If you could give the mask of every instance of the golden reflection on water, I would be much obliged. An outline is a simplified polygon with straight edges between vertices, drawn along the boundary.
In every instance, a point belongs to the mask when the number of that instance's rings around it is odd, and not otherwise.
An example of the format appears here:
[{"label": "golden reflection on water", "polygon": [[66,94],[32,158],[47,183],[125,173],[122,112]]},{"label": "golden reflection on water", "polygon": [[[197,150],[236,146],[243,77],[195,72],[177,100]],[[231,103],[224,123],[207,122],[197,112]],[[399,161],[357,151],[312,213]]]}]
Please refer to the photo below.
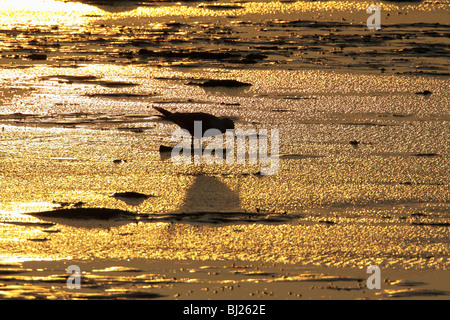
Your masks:
[{"label": "golden reflection on water", "polygon": [[102,11],[97,8],[88,5],[77,3],[65,3],[58,1],[45,0],[35,1],[26,1],[4,0],[0,2],[0,25],[4,27],[18,27],[22,26],[26,27],[45,26],[58,26],[79,27],[85,24],[89,19],[85,14],[101,14]]},{"label": "golden reflection on water", "polygon": [[[26,1],[2,0],[0,4],[0,25],[12,24],[45,25],[71,25],[75,23],[85,24],[89,20],[89,16],[100,16],[104,18],[113,18],[153,17],[184,16],[188,17],[219,16],[250,14],[280,14],[296,12],[348,12],[365,12],[368,6],[375,4],[385,11],[394,11],[399,10],[400,6],[383,2],[375,3],[368,1],[300,1],[289,3],[282,3],[277,1],[269,2],[256,2],[242,3],[235,9],[220,10],[220,5],[215,8],[210,8],[206,5],[198,6],[174,4],[138,7],[127,10],[126,5],[123,12],[108,12],[92,5],[75,2],[67,2],[48,0]],[[430,10],[425,2],[408,6],[401,6],[402,10],[409,10],[411,6],[416,10]]]},{"label": "golden reflection on water", "polygon": [[[166,213],[207,210],[229,211],[243,211],[282,214],[274,209],[289,207],[295,210],[334,203],[342,205],[373,204],[373,199],[395,204],[411,197],[411,187],[397,184],[376,184],[386,176],[401,182],[409,173],[397,169],[418,166],[411,160],[378,160],[373,156],[366,161],[367,154],[355,157],[350,149],[340,148],[347,142],[347,136],[337,138],[339,153],[345,153],[337,167],[334,158],[324,160],[287,159],[278,176],[261,179],[253,175],[251,170],[236,171],[234,176],[229,177],[221,171],[208,168],[202,173],[196,168],[174,168],[156,159],[151,153],[173,127],[165,125],[155,128],[163,133],[139,137],[108,131],[54,129],[34,130],[8,128],[3,135],[10,140],[4,149],[15,154],[15,158],[3,157],[0,165],[3,181],[8,181],[1,191],[15,202],[2,204],[2,219],[33,219],[25,213],[46,210],[65,202],[72,203],[83,200],[87,207],[112,207],[135,212]],[[449,250],[442,241],[448,234],[441,228],[416,230],[411,224],[412,218],[408,210],[408,224],[402,221],[403,210],[390,210],[395,223],[377,215],[381,208],[371,208],[372,212],[359,212],[355,215],[370,215],[354,222],[354,217],[328,216],[329,220],[321,221],[321,212],[314,212],[299,224],[266,225],[262,222],[212,226],[207,217],[201,221],[206,227],[182,221],[178,223],[121,222],[117,224],[81,222],[59,222],[52,226],[18,225],[6,229],[2,237],[0,261],[5,262],[19,262],[28,259],[112,258],[125,259],[140,257],[151,259],[224,259],[261,260],[282,262],[323,263],[330,265],[356,266],[371,262],[391,264],[448,267],[448,262],[417,256],[418,247],[404,240],[422,237],[437,241],[426,246],[429,257]],[[32,7],[26,2],[7,1],[1,12],[0,25],[27,27],[37,25],[85,26],[91,19],[178,16],[194,17],[236,14],[270,14],[287,12],[328,11],[333,8],[339,11],[365,10],[369,2],[347,2],[243,3],[244,9],[220,10],[179,5],[140,8],[123,12],[108,12],[86,5],[48,1],[38,2]],[[405,94],[413,89],[399,86],[402,80],[353,78],[329,74],[295,74],[291,79],[281,80],[291,75],[271,72],[263,74],[244,70],[228,75],[248,77],[260,91],[249,95],[272,92],[286,84],[314,82],[322,100],[316,103],[316,107],[330,99],[343,99],[330,89],[335,83],[344,84],[333,90],[353,92],[367,89],[352,85],[365,81],[390,94],[390,85],[398,85]],[[54,83],[61,85],[44,87],[47,100],[42,100],[43,94],[28,99],[26,112],[39,112],[40,105],[51,104],[51,93],[56,98],[72,93],[67,99],[75,105],[63,104],[63,112],[79,112],[87,98],[80,96],[89,90],[85,84]],[[92,66],[77,69],[76,76],[105,75],[119,79],[133,76],[139,79],[164,75],[164,71],[145,71],[133,66]],[[192,87],[154,82],[147,89],[157,89],[162,96],[176,98],[208,97],[208,93]],[[153,195],[140,204],[132,205],[111,196],[116,192],[124,192],[130,190]],[[447,190],[426,185],[415,199],[448,201]],[[428,167],[431,172],[419,176],[441,177],[439,163]],[[116,166],[111,161],[125,154],[128,158],[128,164]],[[107,115],[124,111],[111,102]],[[7,69],[2,75],[9,75],[12,80],[20,73]],[[306,137],[324,142],[308,130],[303,129]],[[39,75],[56,73],[53,68],[39,70]],[[23,106],[16,101],[1,111]],[[315,121],[316,127],[330,127],[330,123]],[[169,76],[195,76],[170,71]],[[382,4],[384,9],[395,10],[398,6]],[[20,71],[33,77],[36,69]],[[152,29],[157,30],[164,25],[155,21]],[[228,216],[219,216],[226,223],[231,221]],[[323,155],[331,151],[321,145]],[[413,83],[412,88],[422,87],[421,83]],[[75,96],[74,89],[84,91]],[[381,169],[386,173],[377,179]],[[390,258],[402,255],[410,258]],[[300,107],[309,108],[309,102]],[[219,96],[226,101],[226,95]],[[430,194],[424,188],[431,188]],[[298,132],[298,127],[290,130]]]},{"label": "golden reflection on water", "polygon": [[33,11],[50,12],[80,11],[86,11],[95,10],[95,7],[94,7],[76,2],[65,2],[50,0],[36,0],[32,1],[26,0],[0,0],[1,12],[10,11],[29,12]]}]

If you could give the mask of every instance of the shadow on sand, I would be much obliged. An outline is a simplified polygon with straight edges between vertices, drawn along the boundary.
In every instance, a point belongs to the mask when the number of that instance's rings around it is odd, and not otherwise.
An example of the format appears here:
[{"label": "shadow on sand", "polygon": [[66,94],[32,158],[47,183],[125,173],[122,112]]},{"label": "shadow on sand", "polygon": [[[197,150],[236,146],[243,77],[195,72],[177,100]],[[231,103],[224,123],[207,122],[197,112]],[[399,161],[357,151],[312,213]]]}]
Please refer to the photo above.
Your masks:
[{"label": "shadow on sand", "polygon": [[241,209],[239,195],[214,176],[198,175],[193,183],[187,192],[184,204],[176,211],[169,213],[159,213],[155,214],[137,213],[117,209],[99,208],[81,208],[61,209],[27,214],[49,222],[77,227],[88,228],[107,228],[135,222],[158,222],[177,223],[200,224],[208,224],[212,225],[223,224],[262,223],[286,223],[299,218],[299,215],[293,214],[281,214],[254,212],[247,212]]}]

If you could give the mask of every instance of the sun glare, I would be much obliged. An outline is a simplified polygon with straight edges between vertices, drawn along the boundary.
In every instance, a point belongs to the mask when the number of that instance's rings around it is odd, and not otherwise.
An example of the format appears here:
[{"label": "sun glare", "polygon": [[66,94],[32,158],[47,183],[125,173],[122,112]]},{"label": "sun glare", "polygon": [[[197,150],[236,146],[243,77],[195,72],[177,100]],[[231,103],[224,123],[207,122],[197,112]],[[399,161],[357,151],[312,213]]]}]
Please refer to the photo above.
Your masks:
[{"label": "sun glare", "polygon": [[67,3],[59,1],[47,0],[26,1],[24,0],[0,0],[0,26],[7,26],[16,27],[25,26],[29,27],[36,26],[51,26],[55,25],[60,26],[82,25],[84,15],[89,14],[98,14],[100,10],[92,6],[76,3]]},{"label": "sun glare", "polygon": [[50,0],[36,0],[32,1],[22,0],[0,0],[0,12],[5,11],[15,11],[19,10],[30,11],[51,11],[55,12],[68,11],[90,11],[97,10],[95,7],[79,3],[65,2]]}]

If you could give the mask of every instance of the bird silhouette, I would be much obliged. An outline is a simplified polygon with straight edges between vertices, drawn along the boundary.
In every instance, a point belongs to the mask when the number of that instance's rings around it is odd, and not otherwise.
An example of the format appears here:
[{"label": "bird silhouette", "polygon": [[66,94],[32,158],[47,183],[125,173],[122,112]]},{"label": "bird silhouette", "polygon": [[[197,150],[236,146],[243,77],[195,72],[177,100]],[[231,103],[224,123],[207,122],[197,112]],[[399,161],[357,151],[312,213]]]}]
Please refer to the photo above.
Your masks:
[{"label": "bird silhouette", "polygon": [[192,113],[173,113],[164,109],[160,107],[152,107],[164,115],[160,117],[170,121],[176,124],[182,128],[187,130],[194,137],[194,121],[202,121],[202,134],[204,134],[207,130],[212,129],[218,129],[221,133],[225,133],[227,129],[228,130],[233,130],[235,126],[234,127],[234,123],[231,119],[224,117],[217,117],[213,115],[205,113],[200,112]]},{"label": "bird silhouette", "polygon": [[[204,136],[205,132],[210,129],[215,129],[219,130],[222,134],[226,132],[226,130],[234,130],[235,126],[233,120],[225,117],[219,117],[206,113],[199,112],[191,113],[180,113],[176,112],[174,113],[166,110],[160,107],[152,107],[162,114],[161,118],[168,120],[176,124],[183,129],[187,130],[190,134],[192,138],[192,150],[193,148],[195,134],[194,125],[196,121],[201,121],[202,125],[202,136]],[[195,138],[201,138],[200,136]]]}]

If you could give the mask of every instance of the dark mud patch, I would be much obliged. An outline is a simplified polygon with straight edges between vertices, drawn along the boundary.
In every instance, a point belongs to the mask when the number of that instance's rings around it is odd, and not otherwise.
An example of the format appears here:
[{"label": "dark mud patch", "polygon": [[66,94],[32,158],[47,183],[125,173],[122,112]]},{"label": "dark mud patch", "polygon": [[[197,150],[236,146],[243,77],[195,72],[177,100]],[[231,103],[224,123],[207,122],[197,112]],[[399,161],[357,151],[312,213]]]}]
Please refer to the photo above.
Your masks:
[{"label": "dark mud patch", "polygon": [[98,85],[110,88],[128,87],[132,87],[137,86],[140,84],[130,82],[116,81],[98,81]]},{"label": "dark mud patch", "polygon": [[292,112],[292,110],[286,109],[273,109],[270,111],[274,112],[283,113],[288,112]]},{"label": "dark mud patch", "polygon": [[383,297],[392,298],[408,298],[423,297],[427,297],[444,296],[449,295],[449,292],[440,290],[428,289],[412,289],[408,288],[410,289],[394,290],[387,290],[381,294]]},{"label": "dark mud patch", "polygon": [[439,154],[435,153],[419,153],[401,152],[381,152],[377,153],[372,153],[375,155],[391,157],[413,157],[426,158],[430,158],[439,157]]},{"label": "dark mud patch", "polygon": [[415,153],[417,154],[413,154],[413,156],[420,157],[435,157],[440,156],[436,153]]},{"label": "dark mud patch", "polygon": [[113,160],[114,165],[115,164],[118,164],[127,163],[127,160],[121,159],[117,159]]},{"label": "dark mud patch", "polygon": [[149,195],[141,193],[135,192],[120,192],[112,194],[112,197],[132,198],[137,199],[144,198],[146,199],[154,196],[150,195]]},{"label": "dark mud patch", "polygon": [[47,55],[45,54],[31,54],[25,57],[28,59],[31,60],[47,60]]},{"label": "dark mud patch", "polygon": [[104,208],[71,208],[67,209],[60,209],[49,211],[29,213],[24,213],[54,224],[59,224],[79,228],[91,229],[94,228],[107,228],[116,227],[130,223],[140,221],[140,215],[136,213],[124,210]]},{"label": "dark mud patch", "polygon": [[357,126],[378,126],[382,127],[387,126],[394,126],[395,124],[378,123],[370,122],[339,122],[334,124],[340,125]]},{"label": "dark mud patch", "polygon": [[253,84],[238,81],[236,80],[226,80],[228,79],[223,80],[215,79],[210,79],[212,80],[202,81],[192,81],[186,84],[189,85],[197,85],[201,87],[208,88],[220,87],[233,88],[248,87],[252,85]]},{"label": "dark mud patch", "polygon": [[3,120],[22,120],[30,118],[35,118],[39,116],[35,114],[26,114],[18,112],[19,113],[5,114],[0,114],[0,119]]},{"label": "dark mud patch", "polygon": [[64,202],[52,201],[52,203],[57,205],[61,208],[67,209],[70,208],[78,208],[82,207],[85,203],[81,201],[75,202]]},{"label": "dark mud patch", "polygon": [[70,84],[74,83],[81,84],[86,84],[99,85],[105,87],[112,88],[131,87],[138,86],[139,84],[131,82],[118,81],[114,81],[102,80],[97,77],[93,76],[86,76],[64,75],[53,75],[49,76],[44,76],[39,79],[46,81],[51,81],[55,80],[59,82]]},{"label": "dark mud patch", "polygon": [[[195,152],[195,147],[193,151],[190,147],[185,147],[182,151],[181,149],[177,149],[174,147],[164,145],[160,145],[159,148],[159,153],[161,160],[165,161],[171,159],[173,150],[175,152],[174,156],[182,156],[185,151],[190,153],[192,156]],[[227,151],[226,148],[214,148],[212,149],[207,147],[203,147],[202,150],[202,154],[207,151],[211,156],[215,157],[216,153],[220,153],[223,155],[225,155]],[[209,157],[205,155],[206,159]]]},{"label": "dark mud patch", "polygon": [[29,238],[31,239],[27,239],[27,241],[38,242],[45,242],[51,240],[47,238]]},{"label": "dark mud patch", "polygon": [[[42,212],[28,213],[27,214],[38,218],[54,222],[81,227],[109,227],[113,225],[113,222],[122,222],[121,224],[140,221],[141,222],[159,222],[215,225],[220,224],[241,224],[252,223],[275,224],[282,224],[292,222],[299,219],[300,215],[296,214],[256,213],[238,211],[234,212],[188,212],[160,214],[148,214],[142,213],[138,214],[124,210],[101,208],[77,208],[73,209],[62,209]],[[94,223],[96,221],[112,222],[104,224]],[[127,198],[127,200],[137,200],[134,198]]]},{"label": "dark mud patch", "polygon": [[23,273],[28,271],[30,270],[26,270],[18,268],[9,268],[3,269],[3,265],[1,266],[0,267],[0,276],[6,276],[18,274]]},{"label": "dark mud patch", "polygon": [[424,90],[424,91],[417,92],[414,94],[418,95],[422,95],[427,96],[432,94],[432,92],[428,90]]},{"label": "dark mud patch", "polygon": [[411,223],[412,225],[427,226],[443,227],[447,227],[450,226],[450,222],[413,222]]},{"label": "dark mud patch", "polygon": [[296,214],[278,214],[256,213],[241,212],[237,211],[238,212],[190,212],[180,213],[158,214],[148,214],[140,221],[157,222],[182,223],[193,224],[210,224],[214,225],[221,224],[243,224],[252,223],[275,224],[282,224],[291,222],[299,219],[301,217]]},{"label": "dark mud patch", "polygon": [[127,218],[136,217],[136,214],[130,212],[117,209],[99,208],[71,208],[67,209],[60,209],[49,211],[30,213],[26,213],[39,218],[53,218],[76,219],[84,219],[107,220],[121,218]]},{"label": "dark mud patch", "polygon": [[160,153],[171,153],[173,149],[173,147],[162,145],[160,145],[159,150]]},{"label": "dark mud patch", "polygon": [[215,51],[209,50],[205,51],[187,50],[161,50],[157,51],[145,49],[141,49],[137,51],[137,55],[141,58],[152,58],[171,59],[169,60],[178,59],[189,59],[198,61],[205,60],[210,60],[226,62],[236,62],[243,58],[241,53],[237,51]]},{"label": "dark mud patch", "polygon": [[128,292],[120,293],[100,294],[96,294],[86,295],[82,298],[88,299],[95,300],[105,300],[126,299],[152,299],[164,297],[164,296],[156,293],[148,292],[135,292],[132,291]]},{"label": "dark mud patch", "polygon": [[86,76],[66,75],[51,75],[49,76],[44,76],[39,79],[44,80],[61,80],[69,82],[82,83],[93,81],[97,81],[99,79],[95,76]]},{"label": "dark mud patch", "polygon": [[219,4],[209,4],[203,5],[205,4],[201,4],[197,6],[200,8],[203,8],[213,10],[231,10],[244,9],[245,7],[238,5]]},{"label": "dark mud patch", "polygon": [[0,224],[8,224],[20,226],[33,227],[37,227],[46,228],[51,227],[55,225],[55,223],[49,222],[36,222],[18,221],[0,221]]},{"label": "dark mud patch", "polygon": [[89,113],[77,112],[75,113],[58,113],[41,115],[17,113],[7,114],[0,114],[0,123],[18,126],[54,127],[71,128],[81,127],[95,129],[102,129],[117,128],[118,130],[131,131],[136,133],[140,133],[154,128],[151,126],[129,126],[133,123],[153,122],[154,115],[138,114],[117,114],[109,115],[101,113]]},{"label": "dark mud patch", "polygon": [[325,156],[317,155],[311,155],[293,154],[285,154],[279,156],[279,159],[293,159],[298,160],[309,159],[322,158]]},{"label": "dark mud patch", "polygon": [[132,206],[138,205],[142,203],[146,200],[156,196],[135,192],[117,192],[119,193],[114,193],[111,197],[116,198],[114,199],[120,200],[124,202],[129,205],[134,205]]},{"label": "dark mud patch", "polygon": [[181,81],[191,81],[189,80],[198,81],[206,81],[210,79],[206,78],[201,78],[183,77],[179,77],[173,76],[169,77],[159,76],[160,77],[155,77],[152,79],[159,80],[164,80]]},{"label": "dark mud patch", "polygon": [[137,133],[142,133],[146,130],[149,130],[154,128],[152,127],[118,127],[117,130],[121,131],[125,131]]},{"label": "dark mud patch", "polygon": [[123,93],[94,93],[90,94],[86,94],[85,96],[90,97],[109,98],[147,98],[156,95],[155,93],[143,94]]}]

